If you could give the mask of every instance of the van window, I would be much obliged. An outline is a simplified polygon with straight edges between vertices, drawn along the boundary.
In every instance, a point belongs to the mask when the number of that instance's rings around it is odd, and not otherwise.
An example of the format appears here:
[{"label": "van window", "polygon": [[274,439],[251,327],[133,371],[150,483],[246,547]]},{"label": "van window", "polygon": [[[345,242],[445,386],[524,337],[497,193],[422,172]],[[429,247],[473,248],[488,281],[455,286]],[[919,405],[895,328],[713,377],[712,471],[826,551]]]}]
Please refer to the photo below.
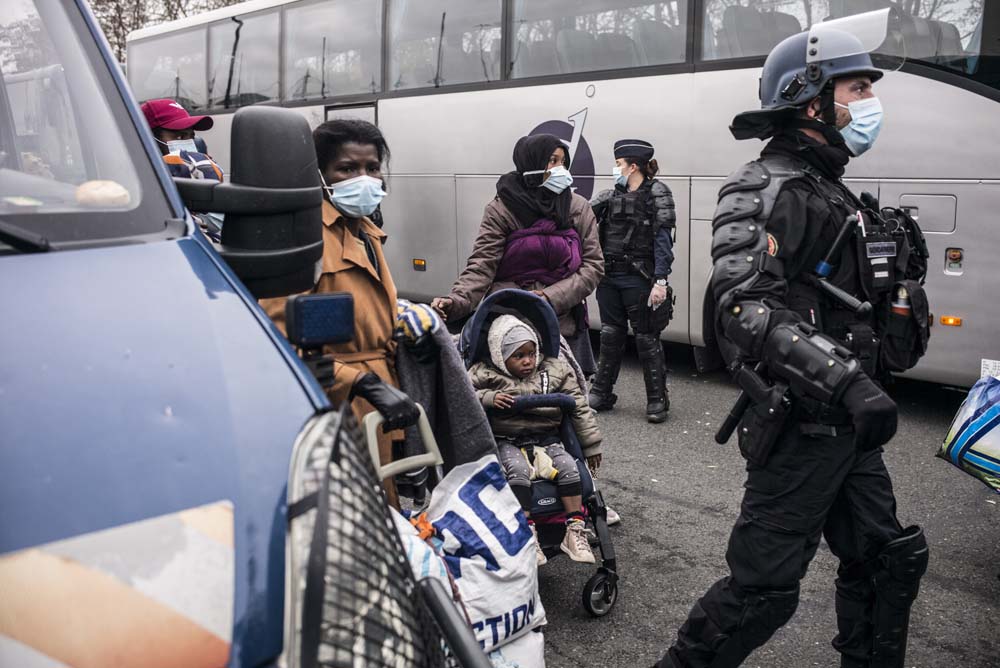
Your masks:
[{"label": "van window", "polygon": [[284,29],[284,100],[291,101],[364,93],[373,93],[381,91],[382,15],[382,3],[378,0],[322,0],[318,2],[290,6],[285,10]]},{"label": "van window", "polygon": [[66,16],[48,6],[44,23],[33,1],[24,1],[8,6],[0,23],[0,44],[7,43],[0,67],[0,214],[39,214],[79,211],[125,211],[137,207],[141,198],[139,179],[105,95],[97,81],[90,62]]},{"label": "van window", "polygon": [[233,108],[277,99],[279,94],[278,79],[279,66],[278,57],[279,15],[277,11],[250,15],[235,16],[210,26],[209,37],[210,42],[208,92],[210,107]]},{"label": "van window", "polygon": [[390,90],[396,90],[499,80],[501,70],[501,0],[390,0],[388,16],[391,58],[389,74]]},{"label": "van window", "polygon": [[205,108],[207,103],[206,66],[205,62],[206,44],[206,27],[201,27],[182,32],[153,37],[129,43],[127,60],[130,83],[136,98],[140,103],[152,99],[170,98],[176,100],[192,113]]},{"label": "van window", "polygon": [[513,8],[512,76],[516,78],[681,63],[686,60],[688,0],[672,0],[665,2],[640,2],[636,0],[603,1],[599,3],[574,0],[557,0],[545,3],[517,0]]}]

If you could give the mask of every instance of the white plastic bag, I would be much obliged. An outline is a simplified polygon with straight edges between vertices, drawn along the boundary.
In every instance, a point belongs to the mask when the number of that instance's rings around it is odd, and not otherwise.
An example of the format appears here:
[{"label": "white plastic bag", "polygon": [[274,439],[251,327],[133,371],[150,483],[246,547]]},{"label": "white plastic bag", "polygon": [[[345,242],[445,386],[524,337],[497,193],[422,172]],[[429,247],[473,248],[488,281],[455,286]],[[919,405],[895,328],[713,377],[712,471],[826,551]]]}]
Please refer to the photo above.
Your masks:
[{"label": "white plastic bag", "polygon": [[426,513],[443,544],[446,563],[457,585],[477,638],[485,651],[489,652],[522,636],[546,622],[544,609],[538,594],[535,543],[520,506],[509,487],[497,458],[492,454],[475,461],[455,466],[434,490]]},{"label": "white plastic bag", "polygon": [[495,650],[489,654],[489,659],[495,668],[545,668],[544,647],[544,637],[542,631],[537,631],[525,634]]}]

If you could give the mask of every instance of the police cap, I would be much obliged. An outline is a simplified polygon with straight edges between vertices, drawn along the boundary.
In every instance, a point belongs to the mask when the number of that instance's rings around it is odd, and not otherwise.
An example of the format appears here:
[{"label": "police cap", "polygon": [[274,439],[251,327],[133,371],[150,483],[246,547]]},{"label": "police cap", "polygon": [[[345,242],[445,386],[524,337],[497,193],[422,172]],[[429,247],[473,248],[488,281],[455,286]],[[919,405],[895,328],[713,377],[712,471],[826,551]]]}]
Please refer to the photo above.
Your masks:
[{"label": "police cap", "polygon": [[648,161],[653,158],[654,150],[653,145],[646,141],[637,139],[623,139],[615,142],[614,147],[614,156],[616,159],[621,158],[630,158],[642,161]]}]

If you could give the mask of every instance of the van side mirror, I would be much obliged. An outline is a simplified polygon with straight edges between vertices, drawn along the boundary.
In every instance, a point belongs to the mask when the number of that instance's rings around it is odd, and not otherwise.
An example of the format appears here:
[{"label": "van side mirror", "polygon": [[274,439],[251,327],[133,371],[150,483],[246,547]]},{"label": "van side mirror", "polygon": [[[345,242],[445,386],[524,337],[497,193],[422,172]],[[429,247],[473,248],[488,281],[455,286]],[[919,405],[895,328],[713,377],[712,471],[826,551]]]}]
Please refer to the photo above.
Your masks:
[{"label": "van side mirror", "polygon": [[240,108],[234,116],[231,134],[232,177],[230,183],[180,178],[173,179],[187,207],[193,212],[225,213],[220,253],[256,298],[277,297],[309,290],[314,286],[317,263],[321,260],[323,247],[321,210],[323,198],[311,132],[304,117],[288,110],[263,105]]},{"label": "van side mirror", "polygon": [[286,301],[286,332],[288,340],[302,352],[302,358],[324,389],[333,385],[333,358],[322,353],[323,345],[350,342],[354,337],[354,309],[353,296],[347,292],[295,295]]}]

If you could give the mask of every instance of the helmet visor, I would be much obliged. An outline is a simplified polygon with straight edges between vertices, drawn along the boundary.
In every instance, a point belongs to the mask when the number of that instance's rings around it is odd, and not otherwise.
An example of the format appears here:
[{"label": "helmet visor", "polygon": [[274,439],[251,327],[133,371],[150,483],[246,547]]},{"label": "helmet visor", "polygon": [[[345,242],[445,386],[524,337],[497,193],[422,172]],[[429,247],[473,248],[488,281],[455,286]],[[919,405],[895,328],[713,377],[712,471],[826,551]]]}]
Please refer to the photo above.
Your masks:
[{"label": "helmet visor", "polygon": [[806,63],[826,61],[868,53],[878,56],[879,65],[884,69],[898,69],[906,57],[905,32],[899,13],[893,7],[859,14],[814,24],[810,29]]}]

